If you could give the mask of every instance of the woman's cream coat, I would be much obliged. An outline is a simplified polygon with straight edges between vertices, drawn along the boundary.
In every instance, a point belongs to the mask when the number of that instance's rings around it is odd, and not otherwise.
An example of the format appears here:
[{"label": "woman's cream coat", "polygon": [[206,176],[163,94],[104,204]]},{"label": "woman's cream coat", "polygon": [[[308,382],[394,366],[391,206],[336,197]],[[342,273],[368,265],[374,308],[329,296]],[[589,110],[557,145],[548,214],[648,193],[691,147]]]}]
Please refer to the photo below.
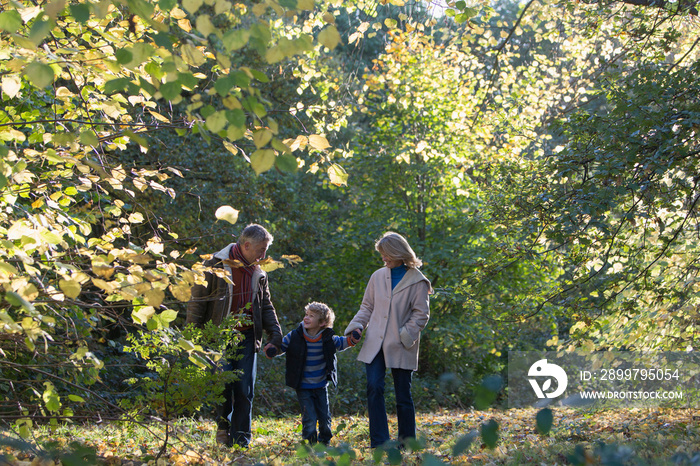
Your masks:
[{"label": "woman's cream coat", "polygon": [[359,353],[358,360],[370,364],[381,349],[383,351],[387,368],[397,368],[411,370],[416,370],[418,365],[420,334],[429,320],[429,294],[432,290],[429,280],[416,268],[409,268],[401,281],[392,290],[390,268],[384,267],[373,273],[367,285],[360,309],[345,330],[346,335],[357,329],[364,330],[362,349]]}]

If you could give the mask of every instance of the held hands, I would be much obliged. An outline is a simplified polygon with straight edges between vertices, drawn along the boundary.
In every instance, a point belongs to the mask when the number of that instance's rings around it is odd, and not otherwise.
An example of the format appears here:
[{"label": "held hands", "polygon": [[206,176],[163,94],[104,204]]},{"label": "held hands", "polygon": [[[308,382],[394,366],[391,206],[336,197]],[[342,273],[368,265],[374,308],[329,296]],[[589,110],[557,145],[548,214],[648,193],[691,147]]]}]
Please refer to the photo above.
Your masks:
[{"label": "held hands", "polygon": [[354,345],[358,343],[360,341],[362,334],[360,330],[356,329],[357,330],[353,330],[348,336],[348,339],[351,344]]},{"label": "held hands", "polygon": [[276,347],[271,343],[269,343],[264,347],[265,354],[268,359],[271,359],[276,356],[278,351]]}]

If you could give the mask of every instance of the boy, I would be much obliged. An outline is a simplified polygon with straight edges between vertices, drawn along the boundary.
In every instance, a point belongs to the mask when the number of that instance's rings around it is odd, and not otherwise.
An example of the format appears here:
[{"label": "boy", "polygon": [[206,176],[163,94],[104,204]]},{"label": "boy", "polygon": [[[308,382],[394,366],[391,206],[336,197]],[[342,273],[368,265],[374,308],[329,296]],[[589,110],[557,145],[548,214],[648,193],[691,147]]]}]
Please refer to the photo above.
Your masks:
[{"label": "boy", "polygon": [[[320,442],[328,446],[332,436],[331,427],[331,416],[328,402],[327,385],[329,380],[337,386],[337,351],[342,351],[356,344],[360,337],[359,332],[346,337],[336,336],[332,328],[335,317],[333,310],[324,303],[312,302],[305,307],[305,315],[301,324],[283,338],[280,355],[286,353],[286,384],[296,390],[302,414],[302,437],[310,443]],[[274,348],[267,352],[268,357],[276,356]],[[318,421],[318,433],[316,427]]]}]

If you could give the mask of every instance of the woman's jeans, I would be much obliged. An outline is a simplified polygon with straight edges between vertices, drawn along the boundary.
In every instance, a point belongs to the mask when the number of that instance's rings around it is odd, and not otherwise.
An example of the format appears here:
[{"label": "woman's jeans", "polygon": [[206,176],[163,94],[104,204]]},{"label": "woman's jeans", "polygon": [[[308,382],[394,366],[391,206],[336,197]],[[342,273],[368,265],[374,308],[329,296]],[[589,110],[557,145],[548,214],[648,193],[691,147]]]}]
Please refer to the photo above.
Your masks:
[{"label": "woman's jeans", "polygon": [[252,418],[252,410],[257,368],[257,355],[255,349],[255,339],[251,330],[239,345],[233,357],[229,358],[222,370],[227,371],[238,371],[239,379],[225,386],[224,396],[225,400],[218,410],[218,430],[230,430],[231,441],[243,447],[249,446],[252,438],[251,428]]},{"label": "woman's jeans", "polygon": [[[370,447],[375,448],[390,440],[385,403],[385,376],[386,368],[383,351],[380,351],[373,361],[366,365],[368,410],[370,437]],[[411,370],[391,368],[396,396],[396,403],[398,427],[398,438],[401,442],[406,439],[416,437],[415,416],[415,410],[411,392],[412,374]]]},{"label": "woman's jeans", "polygon": [[[297,394],[302,415],[302,438],[306,440],[310,443],[315,443],[318,441],[326,445],[328,445],[332,436],[331,427],[331,417],[328,400],[327,387],[315,389],[298,389]],[[316,427],[318,421],[318,434]]]}]

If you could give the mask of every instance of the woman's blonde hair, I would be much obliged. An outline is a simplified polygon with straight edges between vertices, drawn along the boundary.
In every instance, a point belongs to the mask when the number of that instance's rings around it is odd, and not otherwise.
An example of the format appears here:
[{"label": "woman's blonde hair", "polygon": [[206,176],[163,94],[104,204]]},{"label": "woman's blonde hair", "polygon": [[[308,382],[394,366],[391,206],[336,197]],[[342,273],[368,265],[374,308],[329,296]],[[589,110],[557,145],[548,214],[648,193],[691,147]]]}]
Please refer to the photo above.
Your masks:
[{"label": "woman's blonde hair", "polygon": [[315,313],[319,315],[321,323],[327,328],[332,328],[334,323],[335,317],[334,311],[330,307],[323,303],[317,302],[311,302],[305,306],[305,312],[310,311]]},{"label": "woman's blonde hair", "polygon": [[393,232],[386,232],[375,244],[375,248],[379,253],[384,255],[393,260],[401,260],[408,268],[418,268],[422,265],[422,261],[418,258],[405,238],[400,234]]}]

